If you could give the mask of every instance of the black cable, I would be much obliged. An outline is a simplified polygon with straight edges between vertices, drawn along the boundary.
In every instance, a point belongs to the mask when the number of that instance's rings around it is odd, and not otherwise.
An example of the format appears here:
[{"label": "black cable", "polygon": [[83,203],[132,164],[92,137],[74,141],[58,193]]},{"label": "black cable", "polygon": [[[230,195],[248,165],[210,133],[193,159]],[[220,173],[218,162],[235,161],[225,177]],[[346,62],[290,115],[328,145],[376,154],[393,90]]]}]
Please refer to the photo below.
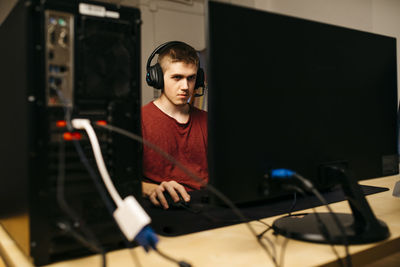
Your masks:
[{"label": "black cable", "polygon": [[[342,223],[337,216],[333,211],[325,199],[314,186],[309,180],[303,177],[299,174],[291,171],[287,172],[285,171],[282,173],[286,173],[282,176],[291,174],[290,175],[300,181],[305,188],[316,196],[323,205],[327,208],[330,215],[332,216],[333,220],[339,229],[345,249],[346,258],[347,266],[351,267],[352,265],[351,258],[349,253],[348,242],[346,232]],[[293,189],[299,192],[303,195],[306,193],[299,187],[295,185],[290,184],[285,186],[289,189]],[[325,236],[323,232],[328,233],[327,229],[325,230],[323,229],[327,227],[325,225],[317,214],[316,214],[319,225],[324,225],[324,227],[319,229],[323,231],[321,232],[326,238],[331,236]],[[328,239],[328,240],[333,248],[332,240]],[[339,256],[340,262],[341,260]],[[283,174],[278,174],[281,175]]]},{"label": "black cable", "polygon": [[61,138],[59,141],[59,152],[58,163],[59,161],[56,189],[56,196],[58,204],[62,211],[74,221],[78,223],[79,228],[83,233],[86,237],[86,239],[75,231],[65,222],[58,222],[57,225],[59,228],[70,233],[74,238],[82,244],[87,247],[94,252],[101,254],[102,260],[102,266],[106,267],[106,260],[104,248],[101,246],[90,229],[87,228],[84,223],[77,214],[68,204],[65,199],[64,193],[65,167],[65,156],[64,143]]},{"label": "black cable", "polygon": [[[278,266],[283,267],[284,265],[284,257],[286,248],[288,243],[290,239],[284,237],[284,241],[282,246],[281,248],[280,255],[280,259],[278,262]],[[273,227],[267,223],[264,222],[260,220],[256,220],[259,222],[263,224],[268,227],[265,230],[259,234],[258,235],[259,239],[260,238],[264,237],[265,234],[272,229],[273,229]],[[275,258],[276,256],[276,250],[275,252]],[[288,216],[293,216],[289,214]]]},{"label": "black cable", "polygon": [[56,187],[56,192],[57,192],[56,196],[59,207],[63,210],[63,212],[67,214],[71,219],[75,221],[79,221],[79,216],[74,212],[76,211],[72,210],[66,202],[64,194],[64,190],[65,170],[65,154],[64,145],[65,145],[62,139],[63,138],[60,138],[59,143],[58,164],[58,173]]},{"label": "black cable", "polygon": [[[262,238],[264,234],[268,232],[268,231],[272,229],[272,226],[268,225],[267,224],[267,228],[261,232],[261,233],[257,235],[257,238]],[[256,220],[260,222],[262,221]]]},{"label": "black cable", "polygon": [[340,266],[343,267],[345,266],[337,250],[336,249],[332,240],[332,238],[325,224],[319,215],[319,213],[314,209],[316,208],[312,208],[315,216],[318,223],[318,227],[321,233],[329,243],[330,246],[333,252],[337,258],[337,260]]},{"label": "black cable", "polygon": [[[267,232],[271,230],[273,228],[268,227],[268,228],[264,230],[264,231],[257,235],[257,239],[261,244],[263,239],[264,240],[268,243],[272,250],[270,253],[273,258],[274,263],[276,263],[276,266],[281,266],[278,263],[276,256],[277,255],[275,246],[271,240],[265,236],[264,236]],[[268,247],[264,245],[266,249]]]},{"label": "black cable", "polygon": [[[286,248],[287,243],[289,239],[287,238],[286,237],[283,245],[281,249],[280,260],[278,263],[278,266],[283,266],[284,260],[284,252]],[[272,226],[260,220],[256,220],[259,222],[267,226],[267,227],[264,231],[257,235],[258,238],[260,239],[264,237],[265,238],[264,236],[268,231],[272,229]],[[297,203],[297,193],[295,190],[294,194],[294,198],[291,206],[289,209],[288,216],[291,216],[291,214],[294,208]],[[274,247],[275,246],[272,246],[274,251],[275,259],[276,257],[276,251]],[[271,244],[269,240],[267,240],[269,244],[270,243]]]},{"label": "black cable", "polygon": [[[102,187],[98,181],[96,173],[90,165],[88,160],[84,153],[82,148],[77,140],[72,140],[74,146],[78,154],[81,161],[84,165],[89,174],[93,181],[97,190],[102,198],[103,202],[106,206],[112,218],[113,209],[112,205],[108,199],[105,191]],[[61,170],[60,174],[58,178],[57,195],[57,199],[62,210],[73,219],[79,218],[74,211],[69,207],[65,200],[64,195],[64,189],[63,185],[65,173],[65,168],[64,147],[62,146],[63,150],[61,155],[63,160],[59,160],[59,171]],[[66,123],[68,131],[72,132],[73,128],[71,122],[72,111],[72,107],[64,97],[61,91],[56,88],[52,88],[57,92],[57,94],[60,100],[63,104],[64,116]],[[102,259],[102,266],[105,267],[106,265],[106,260],[105,251],[97,240],[92,232],[81,223],[80,222],[81,229],[83,226],[86,236],[90,236],[91,241],[95,243],[94,246],[98,247],[98,250],[93,252],[101,253]],[[91,243],[89,242],[82,242],[82,238],[78,240],[83,244]],[[75,232],[71,232],[76,239],[77,236]],[[81,221],[80,219],[77,221]]]},{"label": "black cable", "polygon": [[345,249],[347,266],[351,267],[352,265],[351,259],[348,246],[349,246],[345,229],[342,223],[330,206],[326,200],[319,191],[315,188],[311,182],[300,175],[296,173],[295,173],[294,177],[301,181],[305,187],[313,193],[328,210],[334,221],[338,227],[340,232],[341,232],[341,235]]},{"label": "black cable", "polygon": [[268,228],[272,228],[272,226],[265,222],[259,219],[257,220],[256,221],[261,223],[268,227]]},{"label": "black cable", "polygon": [[181,267],[191,267],[191,264],[188,263],[184,261],[180,261],[175,259],[161,251],[159,248],[155,248],[155,250],[157,253],[158,254],[162,257],[177,264]]},{"label": "black cable", "polygon": [[[344,267],[344,264],[340,256],[335,247],[331,236],[325,224],[314,207],[312,207],[313,213],[316,218],[318,224],[318,228],[320,232],[328,242],[332,250],[336,257],[338,262],[341,267]],[[306,193],[301,188],[297,186],[293,186],[296,190],[296,191],[300,193],[301,195],[306,196]],[[296,214],[292,216],[297,216],[300,214]],[[290,214],[287,216],[291,216]]]},{"label": "black cable", "polygon": [[[301,181],[306,188],[311,191],[328,210],[329,213],[333,218],[341,233],[344,243],[346,258],[347,266],[350,267],[352,266],[351,260],[348,248],[348,244],[345,230],[343,225],[331,208],[326,200],[312,184],[310,181],[298,174],[295,174],[294,177]],[[325,224],[320,217],[318,212],[316,212],[315,208],[312,208],[316,217],[321,234],[323,235],[328,242],[337,258],[340,265],[343,266],[345,265],[336,250],[333,243],[332,239],[327,228]],[[299,187],[292,185],[291,186],[304,196],[307,194]]]},{"label": "black cable", "polygon": [[232,201],[214,187],[212,185],[208,184],[187,168],[173,157],[157,146],[150,142],[144,139],[140,136],[115,126],[109,125],[104,125],[96,124],[97,127],[104,128],[115,132],[130,138],[138,142],[143,144],[152,149],[168,160],[179,168],[193,180],[199,183],[225,203],[241,220],[245,223],[249,230],[256,239],[256,240],[272,260],[275,266],[278,266],[278,263],[269,250],[259,239],[256,232],[253,228],[248,222],[249,221],[236,206]]},{"label": "black cable", "polygon": [[135,251],[132,251],[134,250],[130,247],[129,249],[128,247],[128,250],[130,254],[135,266],[140,267],[142,267],[142,265],[139,260]]},{"label": "black cable", "polygon": [[290,215],[293,211],[297,203],[297,192],[294,192],[294,198],[292,204],[292,205],[289,210],[288,214]]},{"label": "black cable", "polygon": [[90,249],[94,252],[100,254],[102,259],[102,267],[106,267],[106,256],[103,248],[98,246],[93,241],[88,241],[88,238],[83,236],[73,229],[68,223],[64,222],[58,222],[57,225],[60,229],[66,232],[71,234],[71,236],[82,244]]},{"label": "black cable", "polygon": [[290,239],[289,238],[285,238],[284,241],[284,242],[281,249],[280,257],[279,266],[283,267],[284,265],[284,257],[287,246],[288,243]]},{"label": "black cable", "polygon": [[342,223],[337,216],[333,211],[325,199],[319,192],[318,190],[313,187],[312,190],[313,194],[320,200],[323,205],[325,205],[333,219],[337,225],[341,233],[342,239],[344,244],[346,257],[347,266],[350,267],[352,266],[352,263],[351,258],[349,252],[349,246],[347,238],[346,232]]}]

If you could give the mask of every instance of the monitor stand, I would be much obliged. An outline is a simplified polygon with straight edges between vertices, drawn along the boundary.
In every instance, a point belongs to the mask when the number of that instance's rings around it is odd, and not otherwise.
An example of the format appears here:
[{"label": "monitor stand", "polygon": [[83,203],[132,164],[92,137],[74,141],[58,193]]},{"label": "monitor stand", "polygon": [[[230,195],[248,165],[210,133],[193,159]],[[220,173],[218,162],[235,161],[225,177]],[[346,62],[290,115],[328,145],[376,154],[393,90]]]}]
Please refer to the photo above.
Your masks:
[{"label": "monitor stand", "polygon": [[[344,170],[334,166],[324,167],[328,179],[334,179],[340,184],[345,195],[348,201],[352,212],[351,214],[339,213],[332,214],[330,213],[310,213],[294,214],[280,218],[274,221],[273,226],[274,232],[289,238],[316,243],[341,244],[347,245],[352,244],[362,244],[375,242],[383,240],[390,236],[389,230],[386,224],[382,221],[376,218],[365,197],[359,184],[353,179],[347,176]],[[341,226],[337,223],[337,219],[341,222]]]}]

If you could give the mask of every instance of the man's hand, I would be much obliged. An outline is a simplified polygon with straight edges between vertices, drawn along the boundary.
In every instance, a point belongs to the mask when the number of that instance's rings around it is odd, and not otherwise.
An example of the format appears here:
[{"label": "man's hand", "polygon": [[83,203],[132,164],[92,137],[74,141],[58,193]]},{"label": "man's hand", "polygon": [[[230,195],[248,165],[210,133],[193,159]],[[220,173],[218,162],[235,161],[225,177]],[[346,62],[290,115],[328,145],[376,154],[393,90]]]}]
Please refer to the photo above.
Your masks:
[{"label": "man's hand", "polygon": [[156,206],[161,206],[165,209],[169,208],[167,201],[164,196],[164,191],[166,194],[170,194],[174,202],[178,202],[180,199],[179,195],[181,195],[185,202],[190,201],[190,196],[187,192],[183,186],[175,181],[169,181],[167,182],[165,181],[158,185],[144,182],[142,183],[144,195],[149,198],[152,203]]}]

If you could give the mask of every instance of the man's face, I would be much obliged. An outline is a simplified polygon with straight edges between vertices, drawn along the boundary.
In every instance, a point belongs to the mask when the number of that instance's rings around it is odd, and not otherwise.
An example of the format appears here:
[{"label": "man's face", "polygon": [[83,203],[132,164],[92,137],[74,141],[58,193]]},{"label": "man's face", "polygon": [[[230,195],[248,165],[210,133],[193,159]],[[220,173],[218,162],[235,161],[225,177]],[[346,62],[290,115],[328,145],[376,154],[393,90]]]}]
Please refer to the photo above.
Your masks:
[{"label": "man's face", "polygon": [[193,64],[189,64],[182,62],[171,62],[166,64],[166,68],[164,72],[164,94],[171,103],[178,106],[187,104],[188,100],[193,95],[196,79],[197,69],[197,65]]}]

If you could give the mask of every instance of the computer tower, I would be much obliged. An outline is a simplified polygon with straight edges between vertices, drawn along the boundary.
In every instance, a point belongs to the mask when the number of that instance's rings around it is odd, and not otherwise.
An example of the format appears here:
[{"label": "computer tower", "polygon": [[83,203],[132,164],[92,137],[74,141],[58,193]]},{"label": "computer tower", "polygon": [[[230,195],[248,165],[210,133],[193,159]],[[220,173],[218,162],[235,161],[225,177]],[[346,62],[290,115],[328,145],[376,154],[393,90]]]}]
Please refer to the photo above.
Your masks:
[{"label": "computer tower", "polygon": [[[72,118],[87,118],[94,123],[99,121],[140,134],[140,11],[135,8],[89,1],[67,0],[26,0],[18,2],[0,28],[0,112],[3,124],[0,133],[0,222],[25,253],[31,258],[36,266],[89,254],[91,250],[70,233],[74,232],[87,239],[89,230],[104,250],[113,250],[126,245],[120,231],[113,221],[110,210],[114,207],[103,199],[111,200],[107,192],[102,198],[99,191],[105,191],[98,174],[90,144],[85,133],[80,131],[68,131],[65,124],[68,110]],[[108,170],[117,190],[121,196],[134,195],[138,200],[141,196],[142,146],[134,141],[111,131],[95,128]],[[82,160],[86,157],[95,175],[90,176]],[[77,138],[85,157],[79,157],[74,143]]]}]

